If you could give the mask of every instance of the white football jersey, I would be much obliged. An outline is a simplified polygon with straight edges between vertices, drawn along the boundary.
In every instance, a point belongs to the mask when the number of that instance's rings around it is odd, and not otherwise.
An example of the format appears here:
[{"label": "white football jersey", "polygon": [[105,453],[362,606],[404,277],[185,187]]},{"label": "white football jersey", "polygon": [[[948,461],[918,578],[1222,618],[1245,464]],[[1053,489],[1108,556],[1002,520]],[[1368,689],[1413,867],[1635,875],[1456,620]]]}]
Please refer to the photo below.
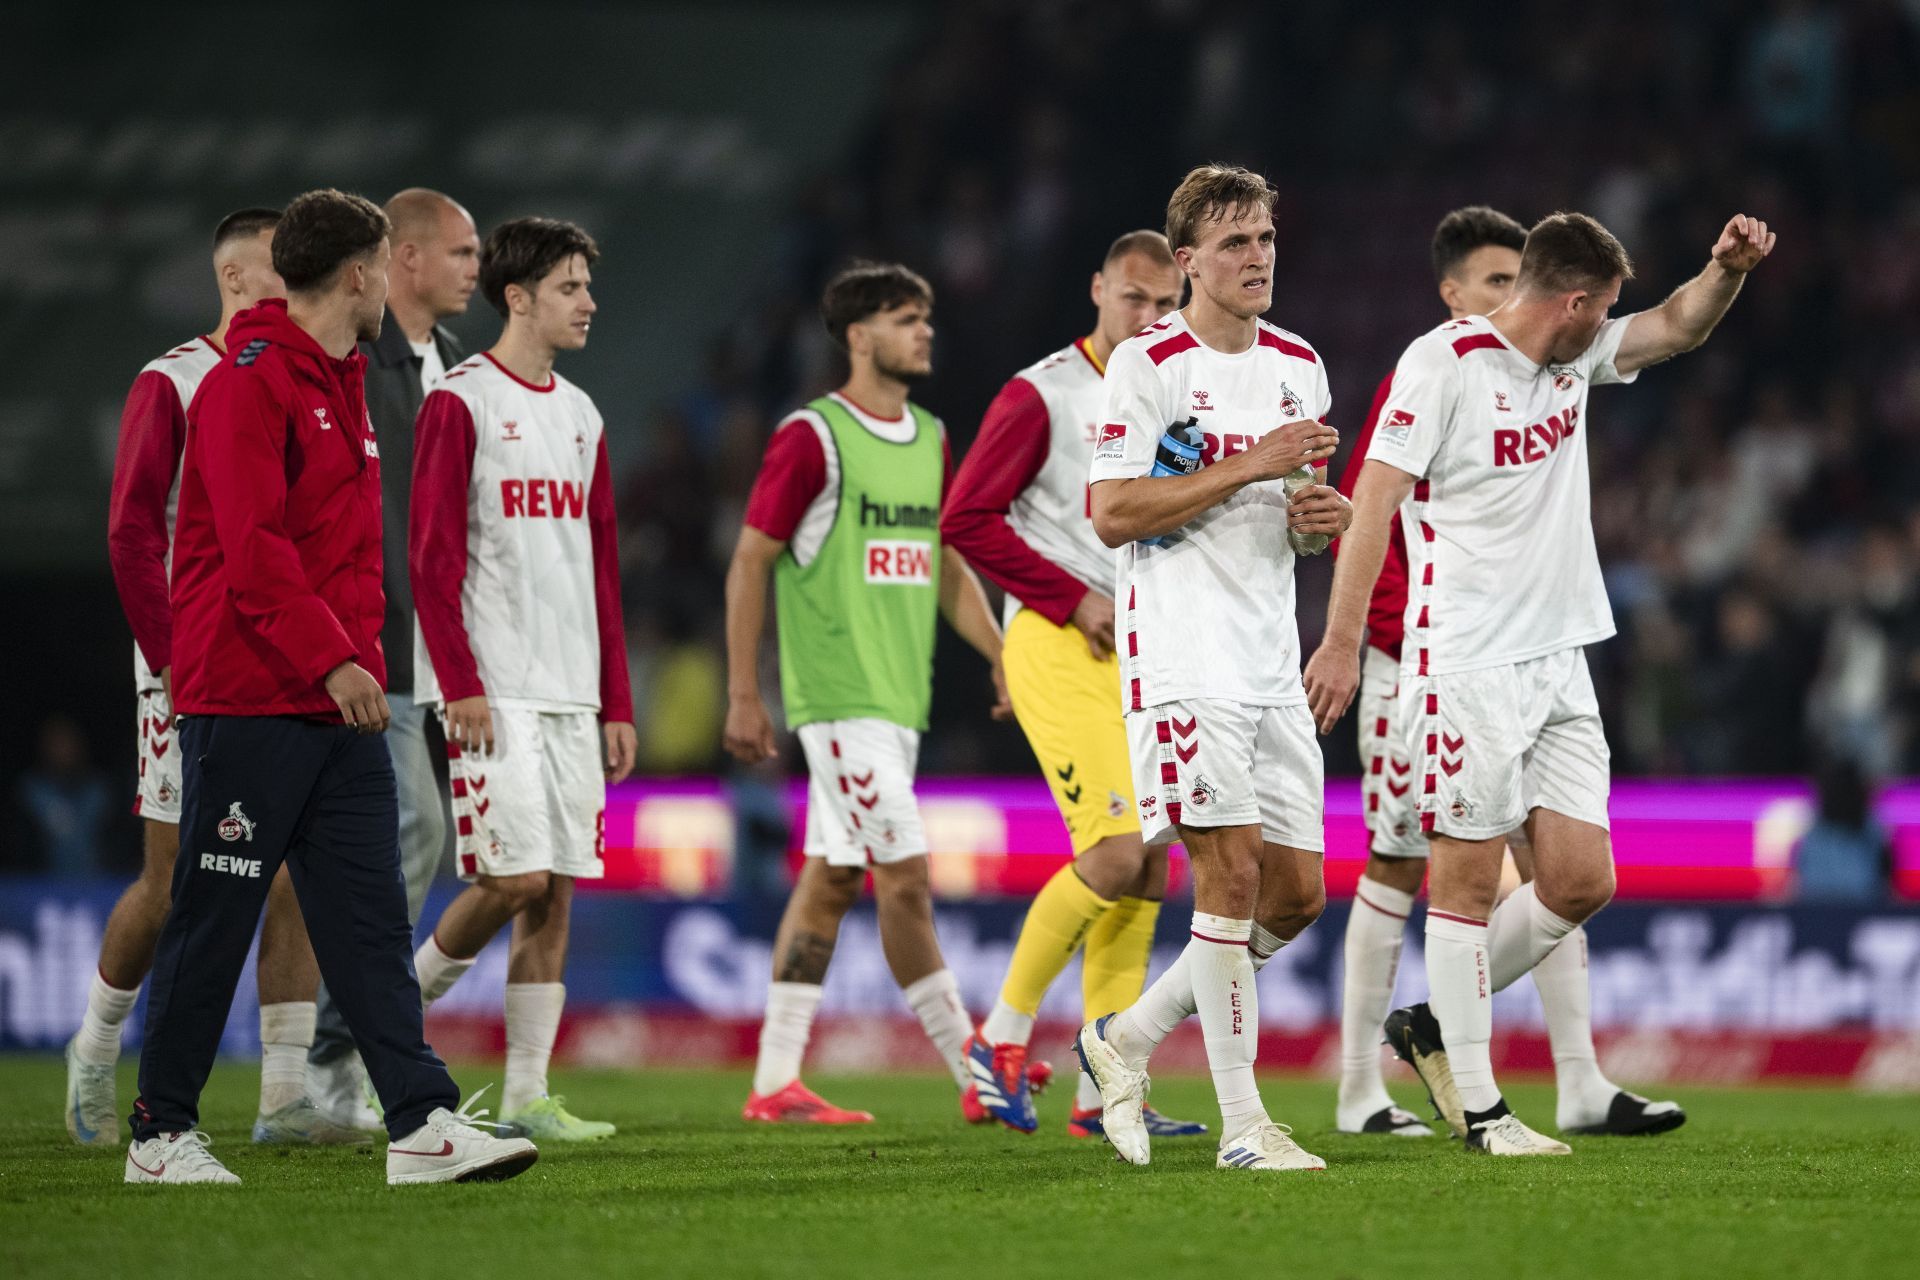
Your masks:
[{"label": "white football jersey", "polygon": [[[551,711],[600,709],[601,665],[593,542],[588,507],[603,435],[602,416],[585,392],[555,373],[549,388],[536,388],[509,374],[483,352],[451,368],[428,397],[455,396],[470,414],[473,433],[471,472],[466,494],[467,559],[460,589],[461,615],[475,665],[490,703]],[[415,700],[435,705],[445,700],[416,611]],[[421,508],[420,475],[416,472],[415,519]]]},{"label": "white football jersey", "polygon": [[1417,673],[1439,675],[1511,664],[1602,640],[1616,634],[1591,527],[1586,412],[1589,386],[1633,381],[1612,363],[1631,317],[1607,320],[1586,352],[1567,364],[1537,365],[1509,345],[1485,316],[1450,321],[1413,342],[1399,361],[1367,455],[1419,478],[1400,514],[1411,563],[1403,663]]},{"label": "white football jersey", "polygon": [[[1035,389],[1045,406],[1049,425],[1048,449],[1043,466],[1012,503],[1007,516],[1012,529],[1036,552],[1088,585],[1104,589],[1113,582],[1115,552],[1100,541],[1091,523],[1087,494],[1089,468],[1100,423],[1105,420],[1106,389],[1103,375],[1076,342],[1016,374]],[[1005,604],[1005,622],[1010,623],[1021,603],[1010,595]]]},{"label": "white football jersey", "polygon": [[[1282,479],[1247,486],[1152,547],[1134,542],[1117,555],[1115,601],[1121,616],[1124,708],[1134,710],[1183,699],[1218,698],[1253,705],[1286,706],[1304,703],[1285,488]],[[1205,435],[1203,463],[1237,454],[1287,421],[1326,418],[1331,404],[1327,378],[1316,352],[1300,338],[1261,320],[1254,345],[1238,355],[1222,354],[1203,345],[1177,311],[1119,346],[1107,364],[1106,407],[1090,470],[1091,483],[1149,475],[1159,440],[1168,427],[1194,418]]]},{"label": "white football jersey", "polygon": [[[204,378],[224,357],[207,337],[201,335],[146,364],[140,372],[160,374],[173,384],[179,398],[180,412],[183,417]],[[180,482],[180,456],[173,458],[173,470],[166,506],[166,525],[168,549],[166,562],[170,578],[172,549]],[[134,647],[134,664],[136,691],[150,691],[164,689],[159,673],[152,670],[136,643]]]}]

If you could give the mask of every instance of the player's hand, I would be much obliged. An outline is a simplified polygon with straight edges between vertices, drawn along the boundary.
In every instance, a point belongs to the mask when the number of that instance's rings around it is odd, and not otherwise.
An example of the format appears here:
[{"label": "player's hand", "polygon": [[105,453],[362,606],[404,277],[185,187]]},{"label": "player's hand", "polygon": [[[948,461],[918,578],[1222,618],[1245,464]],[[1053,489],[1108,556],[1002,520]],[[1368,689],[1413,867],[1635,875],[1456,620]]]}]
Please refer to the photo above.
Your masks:
[{"label": "player's hand", "polygon": [[1325,485],[1310,485],[1296,491],[1288,507],[1288,522],[1290,533],[1337,537],[1343,535],[1352,522],[1352,504],[1333,488]]},{"label": "player's hand", "polygon": [[1096,591],[1088,590],[1071,614],[1070,622],[1082,632],[1093,659],[1103,662],[1114,650],[1115,613],[1113,599]]},{"label": "player's hand", "polygon": [[1006,721],[1014,718],[1014,713],[1002,663],[997,658],[992,665],[991,674],[996,696],[996,700],[990,711],[991,718],[995,721]]},{"label": "player's hand", "polygon": [[1776,237],[1764,221],[1737,213],[1726,225],[1712,249],[1712,259],[1724,269],[1735,274],[1744,274],[1755,268],[1773,249]]},{"label": "player's hand", "polygon": [[171,710],[173,699],[171,673],[170,663],[159,672],[162,681],[164,694]]},{"label": "player's hand", "polygon": [[391,718],[390,707],[378,681],[367,671],[355,662],[349,661],[341,664],[328,673],[324,682],[325,689],[337,704],[346,723],[355,727],[362,733],[378,733],[386,730]]},{"label": "player's hand", "polygon": [[1361,679],[1358,653],[1344,645],[1331,645],[1323,642],[1309,660],[1303,672],[1303,681],[1309,697],[1309,708],[1321,735],[1329,734],[1352,702]]},{"label": "player's hand", "polygon": [[1241,465],[1252,470],[1254,479],[1260,481],[1278,479],[1304,466],[1322,462],[1335,452],[1339,439],[1337,431],[1323,423],[1313,420],[1300,420],[1286,423],[1267,434],[1240,455]]},{"label": "player's hand", "polygon": [[723,744],[727,752],[742,763],[753,765],[772,759],[777,753],[774,740],[774,731],[770,716],[764,703],[757,694],[730,699],[723,731]]},{"label": "player's hand", "polygon": [[610,783],[617,783],[625,780],[633,770],[637,754],[637,734],[633,724],[625,722],[609,722],[603,725],[603,734],[605,745],[605,759],[604,764],[606,780]]},{"label": "player's hand", "polygon": [[491,756],[496,742],[488,699],[483,694],[468,697],[452,700],[446,704],[446,730],[449,740],[466,752]]}]

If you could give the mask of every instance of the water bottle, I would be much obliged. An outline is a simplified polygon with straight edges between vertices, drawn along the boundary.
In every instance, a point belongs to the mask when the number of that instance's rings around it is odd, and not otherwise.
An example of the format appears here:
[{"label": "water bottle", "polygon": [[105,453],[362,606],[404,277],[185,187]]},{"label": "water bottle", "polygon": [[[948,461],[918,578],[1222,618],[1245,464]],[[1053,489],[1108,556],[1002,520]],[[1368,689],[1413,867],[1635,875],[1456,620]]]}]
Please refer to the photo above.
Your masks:
[{"label": "water bottle", "polygon": [[[1310,556],[1320,554],[1327,549],[1331,541],[1331,535],[1297,533],[1290,529],[1288,535],[1290,545],[1297,556]],[[1313,463],[1308,463],[1283,478],[1284,491],[1289,502],[1301,490],[1319,483]]]},{"label": "water bottle", "polygon": [[[1202,446],[1204,437],[1198,426],[1198,418],[1190,416],[1184,423],[1167,428],[1159,441],[1150,475],[1155,477],[1190,475],[1202,468]],[[1139,540],[1143,545],[1157,547],[1166,545],[1169,535],[1160,535]]]}]

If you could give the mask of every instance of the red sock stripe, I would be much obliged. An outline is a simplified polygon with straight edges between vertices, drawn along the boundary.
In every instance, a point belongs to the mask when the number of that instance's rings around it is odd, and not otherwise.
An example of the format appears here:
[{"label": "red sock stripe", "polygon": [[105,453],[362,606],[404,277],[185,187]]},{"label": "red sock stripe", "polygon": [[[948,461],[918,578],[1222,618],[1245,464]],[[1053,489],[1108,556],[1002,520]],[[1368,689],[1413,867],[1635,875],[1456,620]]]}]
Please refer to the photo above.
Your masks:
[{"label": "red sock stripe", "polygon": [[1441,911],[1429,907],[1428,917],[1466,925],[1483,928],[1487,927],[1487,921],[1472,918]]},{"label": "red sock stripe", "polygon": [[1398,920],[1405,921],[1409,916],[1391,910],[1371,901],[1360,889],[1356,887],[1355,900],[1362,903],[1375,911]]},{"label": "red sock stripe", "polygon": [[1233,947],[1250,948],[1250,940],[1246,939],[1234,940],[1215,937],[1201,933],[1196,930],[1191,932],[1191,937],[1204,942]]}]

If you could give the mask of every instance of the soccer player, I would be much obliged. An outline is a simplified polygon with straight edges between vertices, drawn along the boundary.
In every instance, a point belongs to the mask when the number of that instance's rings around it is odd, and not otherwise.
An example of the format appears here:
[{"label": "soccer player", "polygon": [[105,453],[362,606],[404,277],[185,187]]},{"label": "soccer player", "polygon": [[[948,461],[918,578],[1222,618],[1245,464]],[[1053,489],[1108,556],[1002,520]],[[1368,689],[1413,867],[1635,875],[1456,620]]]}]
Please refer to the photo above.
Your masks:
[{"label": "soccer player", "polygon": [[[1404,742],[1420,788],[1419,823],[1430,839],[1430,904],[1425,927],[1430,1004],[1390,1015],[1388,1037],[1418,1070],[1442,1116],[1472,1151],[1515,1156],[1568,1154],[1569,1148],[1530,1129],[1511,1113],[1495,1082],[1490,1061],[1491,995],[1537,964],[1612,896],[1613,874],[1607,815],[1609,754],[1582,648],[1615,633],[1592,532],[1585,428],[1588,386],[1632,381],[1641,369],[1702,344],[1775,241],[1764,222],[1738,214],[1724,226],[1705,269],[1648,312],[1608,319],[1632,265],[1623,247],[1598,221],[1561,212],[1530,229],[1511,296],[1488,316],[1463,315],[1414,341],[1396,368],[1355,492],[1356,523],[1336,570],[1326,634],[1306,673],[1315,719],[1330,732],[1358,686],[1360,633],[1397,510],[1409,549],[1410,593],[1400,681]],[[1536,878],[1494,908],[1507,834],[1524,824]]]},{"label": "soccer player", "polygon": [[[1104,408],[1106,362],[1117,345],[1179,306],[1186,283],[1162,232],[1141,229],[1115,239],[1090,287],[1098,319],[1092,332],[1015,375],[989,406],[974,444],[957,471],[941,524],[943,539],[1006,592],[1004,666],[1012,703],[1067,825],[1075,856],[1039,892],[1021,928],[1000,997],[967,1051],[973,1078],[966,1095],[979,1114],[1026,1133],[1038,1127],[1030,1096],[1043,1082],[1039,1063],[1030,1090],[1026,1056],[1035,1016],[1046,991],[1084,943],[1083,994],[1086,1019],[1132,1004],[1142,989],[1166,878],[1166,847],[1145,848],[1140,836],[1123,721],[1115,704],[1120,665],[1114,651],[1113,552],[1099,541],[1086,510],[1086,477]],[[1100,1092],[1082,1073],[1068,1131],[1078,1138],[1100,1134]],[[1163,1117],[1148,1109],[1147,1126],[1157,1136],[1203,1134],[1206,1126]]]},{"label": "soccer player", "polygon": [[[800,1082],[800,1068],[841,921],[872,874],[882,943],[890,971],[961,1091],[970,1083],[964,1049],[973,1027],[934,934],[926,839],[913,788],[918,746],[928,716],[936,612],[991,663],[999,685],[1000,636],[984,594],[961,556],[940,544],[938,523],[950,465],[943,425],[907,397],[911,386],[931,373],[933,293],[926,281],[902,265],[861,262],[834,276],[823,293],[822,313],[829,336],[849,357],[850,377],[838,391],[810,402],[774,431],[753,489],[726,583],[730,701],[724,730],[727,751],[752,765],[775,757],[774,726],[759,689],[757,660],[769,577],[775,581],[781,680],[787,723],[797,732],[810,774],[804,861],[775,937],[772,980],[745,1119],[772,1122],[867,1124],[871,1114],[832,1106]],[[1002,687],[994,715],[1011,714]]]},{"label": "soccer player", "polygon": [[[109,556],[124,610],[134,632],[139,770],[134,812],[143,819],[145,856],[141,875],[121,896],[108,919],[81,1027],[67,1047],[66,1125],[72,1138],[83,1145],[119,1145],[115,1075],[123,1024],[153,963],[155,944],[168,910],[179,843],[182,774],[172,702],[173,619],[168,580],[181,459],[185,445],[187,409],[204,376],[225,356],[227,330],[236,315],[264,298],[282,296],[285,287],[272,266],[271,242],[280,211],[249,207],[223,218],[213,236],[213,262],[221,300],[220,322],[210,333],[182,344],[148,364],[132,384],[122,415],[109,518]],[[356,1142],[362,1134],[329,1121],[308,1101],[300,1060],[315,1035],[317,967],[284,868],[270,887],[257,969],[263,1058],[259,1114],[252,1135],[255,1142]]]},{"label": "soccer player", "polygon": [[[1104,544],[1119,549],[1116,604],[1122,610],[1123,702],[1142,834],[1149,846],[1182,839],[1193,869],[1195,902],[1191,939],[1177,962],[1131,1007],[1083,1026],[1075,1049],[1103,1095],[1103,1127],[1121,1160],[1144,1165],[1151,1155],[1144,1120],[1148,1057],[1167,1032],[1198,1009],[1223,1119],[1217,1167],[1269,1170],[1325,1168],[1268,1118],[1254,1076],[1258,1026],[1255,971],[1318,915],[1324,903],[1322,762],[1300,681],[1293,578],[1295,546],[1306,538],[1338,536],[1350,516],[1346,500],[1319,481],[1335,445],[1324,366],[1306,341],[1259,318],[1272,306],[1274,188],[1243,168],[1208,165],[1190,171],[1168,202],[1167,239],[1193,290],[1189,305],[1116,347],[1108,368],[1106,405],[1090,470],[1092,523]],[[1174,432],[1200,439],[1199,469],[1167,475],[1155,459],[1178,451],[1162,437]]]},{"label": "soccer player", "polygon": [[[1389,1098],[1380,1072],[1379,1039],[1390,1006],[1406,919],[1425,878],[1428,847],[1418,823],[1411,761],[1404,745],[1398,691],[1408,581],[1405,536],[1395,524],[1367,612],[1367,642],[1361,674],[1359,737],[1370,851],[1346,932],[1342,1019],[1342,1071],[1335,1119],[1341,1132],[1429,1136],[1432,1130]],[[1552,1043],[1559,1097],[1557,1127],[1565,1132],[1656,1133],[1679,1127],[1686,1117],[1676,1103],[1650,1101],[1619,1088],[1601,1075],[1593,1046],[1584,931],[1576,928],[1533,969]],[[1449,212],[1436,229],[1431,253],[1439,292],[1453,319],[1489,313],[1506,300],[1518,271],[1527,231],[1511,218],[1483,205]],[[1350,498],[1393,378],[1390,372],[1381,382],[1338,487]],[[1531,880],[1531,860],[1522,831],[1507,838],[1522,878]]]},{"label": "soccer player", "polygon": [[528,1137],[578,1142],[611,1136],[614,1125],[576,1118],[547,1089],[547,1074],[566,994],[563,981],[574,880],[601,877],[606,785],[629,775],[637,753],[620,600],[612,486],[602,416],[587,395],[553,369],[558,352],[584,349],[596,307],[589,291],[597,244],[572,222],[524,217],[496,227],[481,250],[479,287],[506,322],[495,347],[454,367],[423,403],[417,423],[409,560],[417,611],[416,698],[444,710],[459,873],[470,885],[447,907],[414,958],[425,1002],[445,994],[502,926],[513,923],[505,1001],[508,1052],[500,1121]]}]

